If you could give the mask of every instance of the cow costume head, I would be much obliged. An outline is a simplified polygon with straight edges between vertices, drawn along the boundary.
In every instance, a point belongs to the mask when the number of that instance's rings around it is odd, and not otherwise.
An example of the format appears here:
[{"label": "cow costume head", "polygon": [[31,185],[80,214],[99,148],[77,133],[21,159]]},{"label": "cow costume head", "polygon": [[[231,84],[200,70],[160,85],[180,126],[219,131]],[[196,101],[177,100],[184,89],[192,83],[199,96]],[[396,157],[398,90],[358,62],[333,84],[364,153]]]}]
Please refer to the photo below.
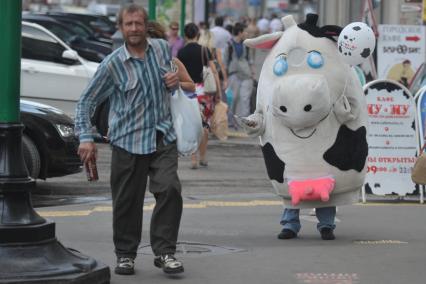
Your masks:
[{"label": "cow costume head", "polygon": [[[297,25],[292,16],[281,18],[286,31],[264,35],[244,42],[249,47],[266,49],[270,50],[263,64],[259,80],[256,112],[250,116],[239,120],[248,133],[261,136],[261,143],[268,174],[278,194],[283,197],[289,207],[322,207],[350,203],[358,199],[358,191],[364,182],[367,151],[366,133],[367,115],[363,92],[355,73],[339,53],[335,38],[339,36],[342,28],[335,26],[317,27],[318,15],[309,14],[305,22]],[[313,193],[322,197],[314,201]]]}]

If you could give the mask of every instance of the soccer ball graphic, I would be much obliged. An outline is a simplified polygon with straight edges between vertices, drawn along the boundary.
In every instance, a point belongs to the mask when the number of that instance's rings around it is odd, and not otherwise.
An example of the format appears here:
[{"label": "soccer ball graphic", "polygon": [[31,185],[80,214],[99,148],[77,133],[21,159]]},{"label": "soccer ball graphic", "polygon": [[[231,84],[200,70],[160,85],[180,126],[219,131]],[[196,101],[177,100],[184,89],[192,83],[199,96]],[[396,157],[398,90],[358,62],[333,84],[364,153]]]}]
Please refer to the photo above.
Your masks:
[{"label": "soccer ball graphic", "polygon": [[338,49],[340,54],[345,62],[353,66],[360,64],[366,60],[373,52],[375,47],[375,36],[372,30],[369,26],[364,23],[360,22],[355,22],[346,26],[341,32],[338,39]]}]

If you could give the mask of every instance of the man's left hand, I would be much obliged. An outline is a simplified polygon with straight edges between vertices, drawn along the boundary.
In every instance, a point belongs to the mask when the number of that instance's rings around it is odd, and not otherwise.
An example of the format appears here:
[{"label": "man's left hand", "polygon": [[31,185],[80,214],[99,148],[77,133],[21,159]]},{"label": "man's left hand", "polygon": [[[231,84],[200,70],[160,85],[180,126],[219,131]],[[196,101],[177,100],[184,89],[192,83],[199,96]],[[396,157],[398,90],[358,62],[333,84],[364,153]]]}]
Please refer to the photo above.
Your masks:
[{"label": "man's left hand", "polygon": [[166,86],[169,89],[173,90],[178,88],[179,84],[179,78],[177,72],[167,72],[164,76],[163,78]]}]

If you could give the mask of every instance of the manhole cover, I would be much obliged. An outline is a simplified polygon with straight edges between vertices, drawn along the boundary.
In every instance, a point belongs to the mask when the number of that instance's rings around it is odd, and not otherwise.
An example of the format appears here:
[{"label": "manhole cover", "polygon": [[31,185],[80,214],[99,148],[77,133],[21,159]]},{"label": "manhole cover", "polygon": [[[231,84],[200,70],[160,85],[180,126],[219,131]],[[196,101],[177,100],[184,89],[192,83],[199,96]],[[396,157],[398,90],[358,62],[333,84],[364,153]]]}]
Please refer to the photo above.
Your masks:
[{"label": "manhole cover", "polygon": [[[244,249],[230,247],[227,247],[215,245],[199,243],[189,242],[178,242],[176,249],[176,254],[193,255],[220,255],[247,251]],[[146,255],[153,255],[152,250],[150,245],[143,245],[138,248],[138,253]]]}]

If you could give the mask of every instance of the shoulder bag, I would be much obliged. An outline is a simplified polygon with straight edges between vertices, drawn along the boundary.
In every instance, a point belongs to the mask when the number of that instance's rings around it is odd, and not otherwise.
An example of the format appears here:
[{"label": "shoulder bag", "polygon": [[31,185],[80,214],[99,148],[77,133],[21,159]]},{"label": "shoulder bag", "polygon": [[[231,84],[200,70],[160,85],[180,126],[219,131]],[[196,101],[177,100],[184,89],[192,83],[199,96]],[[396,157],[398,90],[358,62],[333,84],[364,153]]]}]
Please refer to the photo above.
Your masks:
[{"label": "shoulder bag", "polygon": [[204,54],[208,55],[207,54],[207,50],[204,48],[206,47],[201,46],[201,56],[203,67],[202,75],[204,88],[204,92],[207,93],[215,93],[217,92],[217,88],[215,78],[212,70],[208,64],[208,61],[205,65],[204,58]]}]

